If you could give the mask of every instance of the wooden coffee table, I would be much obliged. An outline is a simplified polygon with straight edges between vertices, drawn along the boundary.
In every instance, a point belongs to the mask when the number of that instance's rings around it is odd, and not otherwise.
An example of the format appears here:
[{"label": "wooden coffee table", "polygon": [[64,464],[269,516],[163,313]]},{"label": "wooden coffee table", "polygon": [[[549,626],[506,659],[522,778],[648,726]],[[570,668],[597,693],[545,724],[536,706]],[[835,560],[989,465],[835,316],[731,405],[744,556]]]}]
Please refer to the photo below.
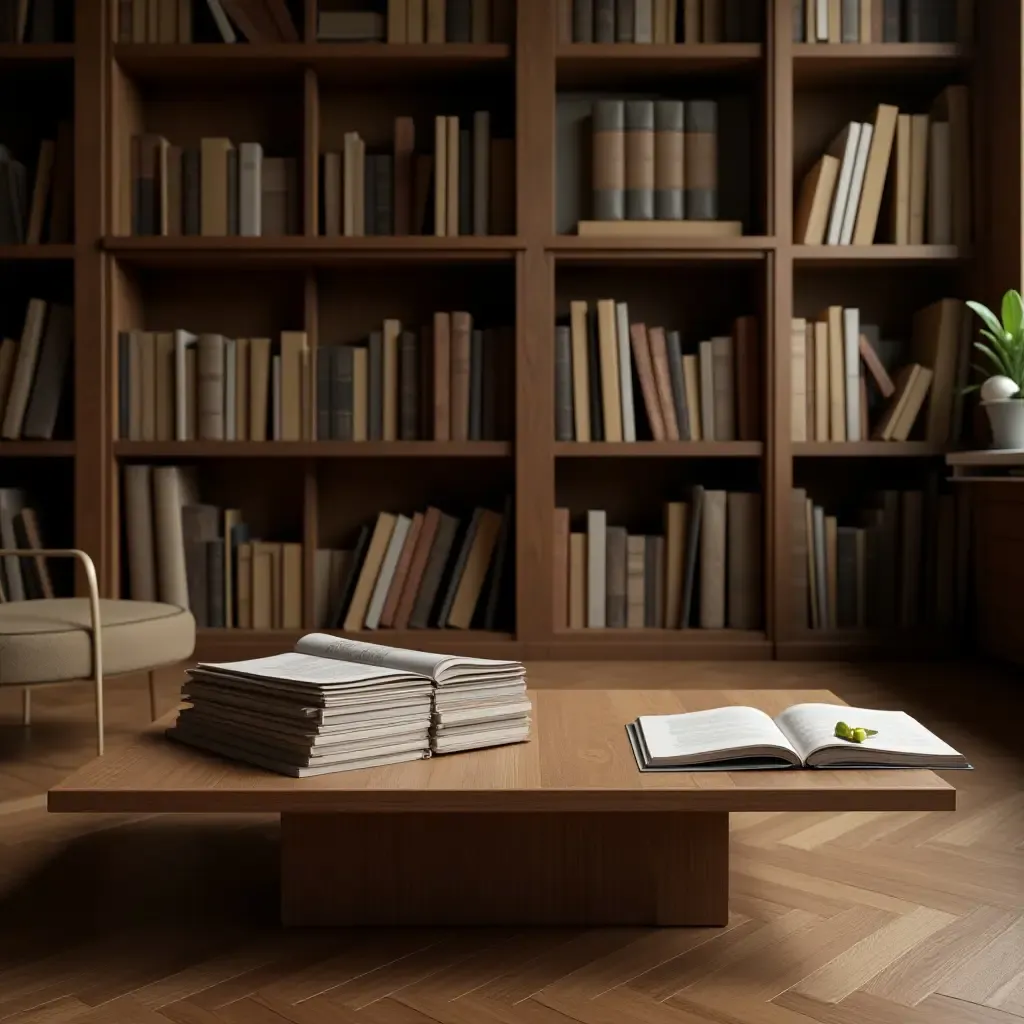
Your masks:
[{"label": "wooden coffee table", "polygon": [[381,768],[296,780],[243,766],[175,744],[162,736],[173,715],[131,747],[91,762],[48,793],[51,812],[273,812],[281,815],[281,902],[283,923],[290,925],[724,925],[728,914],[729,813],[747,811],[919,811],[955,809],[955,789],[934,773],[922,770],[766,771],[727,773],[640,773],[623,727],[636,716],[698,710],[729,703],[759,706],[772,715],[798,701],[842,702],[828,691],[544,691],[534,691],[534,738],[529,743]]}]

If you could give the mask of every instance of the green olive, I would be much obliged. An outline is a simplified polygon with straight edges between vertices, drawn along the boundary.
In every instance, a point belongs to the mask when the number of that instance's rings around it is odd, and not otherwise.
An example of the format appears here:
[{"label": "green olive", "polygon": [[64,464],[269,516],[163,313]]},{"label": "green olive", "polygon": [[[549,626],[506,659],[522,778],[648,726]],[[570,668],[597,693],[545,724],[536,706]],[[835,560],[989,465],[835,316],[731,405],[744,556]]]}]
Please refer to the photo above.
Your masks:
[{"label": "green olive", "polygon": [[838,738],[849,739],[851,738],[851,730],[848,724],[842,721],[836,723],[835,734]]},{"label": "green olive", "polygon": [[855,728],[852,732],[852,738],[854,742],[863,743],[867,738],[867,731],[863,728]]}]

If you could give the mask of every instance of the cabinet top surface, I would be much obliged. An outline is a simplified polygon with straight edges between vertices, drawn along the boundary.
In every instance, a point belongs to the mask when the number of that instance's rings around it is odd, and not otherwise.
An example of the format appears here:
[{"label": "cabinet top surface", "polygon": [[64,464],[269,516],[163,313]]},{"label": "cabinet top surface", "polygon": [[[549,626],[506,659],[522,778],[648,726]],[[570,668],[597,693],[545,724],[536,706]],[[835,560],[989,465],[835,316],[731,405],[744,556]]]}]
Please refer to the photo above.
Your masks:
[{"label": "cabinet top surface", "polygon": [[921,770],[780,770],[736,772],[640,773],[626,737],[625,725],[639,715],[677,713],[731,704],[756,706],[773,715],[795,702],[844,702],[825,690],[533,690],[534,722],[531,742],[481,751],[435,757],[417,762],[303,779],[293,779],[219,758],[172,742],[163,735],[175,716],[167,716],[129,747],[90,762],[49,792],[49,808],[54,811],[115,812],[291,813],[361,811],[509,812],[756,811],[951,810],[955,805],[955,789],[933,772]]}]

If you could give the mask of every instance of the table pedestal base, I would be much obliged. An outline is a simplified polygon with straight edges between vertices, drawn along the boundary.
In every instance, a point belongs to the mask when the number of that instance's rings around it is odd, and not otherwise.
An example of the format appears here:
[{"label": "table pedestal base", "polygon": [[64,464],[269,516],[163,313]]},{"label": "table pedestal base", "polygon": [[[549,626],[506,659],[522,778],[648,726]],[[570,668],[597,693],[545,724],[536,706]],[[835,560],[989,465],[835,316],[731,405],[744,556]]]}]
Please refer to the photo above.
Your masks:
[{"label": "table pedestal base", "polygon": [[285,813],[281,815],[281,900],[283,924],[294,926],[546,925],[721,926],[728,916],[728,813],[635,813]]}]

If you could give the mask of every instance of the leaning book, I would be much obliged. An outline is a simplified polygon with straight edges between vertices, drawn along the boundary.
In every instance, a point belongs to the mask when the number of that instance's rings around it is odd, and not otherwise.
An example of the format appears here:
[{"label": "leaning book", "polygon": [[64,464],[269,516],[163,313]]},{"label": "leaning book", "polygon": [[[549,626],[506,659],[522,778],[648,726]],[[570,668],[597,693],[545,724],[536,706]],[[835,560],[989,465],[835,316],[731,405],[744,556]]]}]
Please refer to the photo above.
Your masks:
[{"label": "leaning book", "polygon": [[440,754],[528,741],[531,721],[524,666],[520,663],[434,654],[348,640],[323,634],[310,634],[299,640],[294,650],[269,657],[224,663],[201,663],[189,671],[181,695],[185,705],[167,734],[172,740],[296,778],[402,763]]},{"label": "leaning book", "polygon": [[[905,712],[854,708],[843,705],[807,703],[790,706],[774,718],[753,707],[732,706],[674,715],[641,716],[625,727],[640,771],[727,771],[782,768],[910,768],[943,770],[972,768],[965,757]],[[835,737],[837,721],[876,732],[859,744]]]}]

